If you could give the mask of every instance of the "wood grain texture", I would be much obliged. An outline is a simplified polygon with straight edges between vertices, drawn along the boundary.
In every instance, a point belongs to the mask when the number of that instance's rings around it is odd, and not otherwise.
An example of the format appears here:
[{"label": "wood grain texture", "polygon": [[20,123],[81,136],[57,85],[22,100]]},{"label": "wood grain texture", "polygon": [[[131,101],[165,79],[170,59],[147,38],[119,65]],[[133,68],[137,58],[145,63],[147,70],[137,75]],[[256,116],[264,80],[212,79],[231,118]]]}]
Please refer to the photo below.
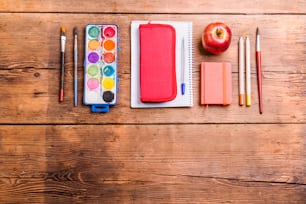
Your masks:
[{"label": "wood grain texture", "polygon": [[[79,67],[82,68],[82,61],[84,53],[84,36],[82,31],[89,22],[94,23],[113,23],[118,24],[120,33],[120,44],[121,51],[119,54],[120,73],[130,73],[130,25],[132,20],[162,20],[185,21],[191,21],[193,25],[194,71],[196,71],[200,62],[204,60],[211,61],[228,61],[232,63],[234,72],[238,71],[237,63],[238,59],[237,45],[239,37],[249,35],[251,42],[251,54],[252,58],[251,62],[252,72],[255,73],[255,34],[257,25],[260,28],[262,40],[263,64],[263,69],[264,73],[274,71],[292,73],[305,73],[305,35],[306,29],[305,25],[306,15],[273,15],[269,16],[261,15],[194,15],[140,14],[52,14],[48,13],[44,14],[28,13],[0,13],[0,18],[6,20],[0,22],[0,40],[7,42],[1,50],[1,55],[0,68],[49,68],[58,69],[60,64],[59,52],[60,46],[60,27],[64,25],[67,29],[67,57],[66,64],[69,71],[73,66],[73,35],[72,31],[75,26],[79,27],[80,31],[80,56]],[[230,26],[233,34],[232,44],[228,50],[221,55],[206,55],[201,47],[201,35],[206,25],[210,22],[219,21],[224,22]]]},{"label": "wood grain texture", "polygon": [[0,6],[0,11],[5,12],[65,12],[95,13],[211,13],[241,13],[258,14],[277,13],[306,14],[306,3],[302,0],[293,0],[289,1],[283,0],[271,0],[267,1],[263,0],[244,1],[230,0],[208,1],[195,1],[173,0],[166,0],[162,1],[156,0],[149,1],[129,0],[107,0],[109,1],[92,0],[89,2],[81,0],[74,0],[72,4],[71,1],[51,0],[29,0],[27,1],[19,0],[13,1],[1,1]]},{"label": "wood grain texture", "polygon": [[[50,204],[73,203],[108,204],[121,203],[214,204],[218,203],[267,204],[306,204],[306,198],[306,50],[306,0],[264,0],[244,1],[230,0],[210,1],[154,0],[150,1],[126,0],[91,1],[73,0],[22,0],[10,1],[0,0],[0,203],[45,203]],[[130,24],[132,20],[158,20],[193,21],[193,76],[194,104],[192,108],[130,109]],[[89,107],[83,106],[81,97],[77,108],[73,108],[73,71],[72,30],[76,25],[79,29],[79,97],[82,96],[84,35],[83,28],[87,23],[114,23],[119,25],[120,33],[119,72],[120,82],[119,103],[106,114],[92,114]],[[233,66],[233,104],[227,107],[213,106],[206,108],[199,105],[199,64],[203,61],[229,61]],[[249,108],[238,106],[238,38],[247,35],[251,38],[252,98],[253,105]],[[232,44],[226,52],[219,56],[207,55],[201,47],[201,34],[207,23],[221,20],[231,27],[233,35]],[[262,38],[264,115],[258,114],[258,107],[255,62],[255,32],[257,25],[260,29]],[[60,26],[67,26],[65,101],[62,105],[58,103],[60,57]]]},{"label": "wood grain texture", "polygon": [[[306,105],[302,102],[306,100],[305,63],[305,39],[306,26],[301,26],[306,20],[304,15],[272,16],[251,16],[193,15],[100,15],[96,14],[92,15],[74,14],[0,14],[6,21],[0,22],[0,39],[7,42],[0,51],[0,93],[4,96],[0,103],[2,112],[0,120],[2,124],[20,123],[35,124],[42,123],[46,124],[77,123],[176,123],[297,123],[306,122]],[[130,21],[135,19],[170,20],[188,20],[193,22],[193,30],[194,62],[193,67],[194,107],[190,109],[130,109]],[[72,29],[76,24],[80,29],[89,22],[97,23],[97,18],[106,23],[115,23],[119,24],[121,39],[119,57],[119,71],[120,83],[119,104],[108,114],[91,114],[89,107],[73,108],[72,67]],[[255,62],[255,57],[252,57],[252,81],[253,105],[249,108],[242,108],[238,106],[238,88],[237,42],[240,35],[249,35],[254,49],[255,35],[255,27],[250,27],[249,24],[260,25],[262,34],[264,115],[258,115],[258,107]],[[228,107],[212,107],[206,108],[199,105],[199,65],[201,61],[228,61],[232,63],[233,69],[233,104]],[[232,45],[227,52],[218,56],[210,56],[203,53],[200,44],[202,30],[206,23],[217,19],[228,22],[234,33]],[[59,69],[60,65],[59,48],[59,29],[62,24],[66,25],[68,32],[66,66],[66,98],[64,104],[58,104]],[[84,35],[80,32],[79,95],[82,96],[83,72],[82,68]],[[251,56],[255,56],[253,48]],[[25,22],[21,24],[17,22]]]},{"label": "wood grain texture", "polygon": [[0,160],[0,202],[4,202],[3,198],[9,198],[12,202],[37,202],[54,203],[59,202],[126,203],[265,203],[271,201],[278,203],[303,203],[306,195],[305,152],[306,143],[304,138],[306,130],[304,125],[153,125],[148,126],[140,125],[105,125],[101,126],[91,125],[64,126],[0,126],[1,153]]},{"label": "wood grain texture", "polygon": [[[194,105],[192,108],[168,109],[130,109],[130,79],[129,74],[121,74],[120,81],[119,103],[116,107],[112,108],[108,114],[92,114],[88,106],[73,107],[72,71],[66,78],[66,96],[64,104],[58,104],[58,82],[59,70],[33,69],[1,70],[3,84],[0,84],[0,91],[3,97],[0,103],[1,115],[0,120],[2,124],[12,124],[16,123],[23,124],[64,124],[75,123],[82,124],[93,123],[98,124],[123,123],[168,123],[266,123],[303,123],[306,119],[305,115],[306,105],[304,102],[306,96],[304,91],[306,88],[305,79],[305,75],[297,74],[270,73],[264,74],[270,78],[265,78],[263,87],[264,91],[264,114],[259,116],[258,109],[257,95],[253,94],[253,104],[250,108],[238,107],[238,100],[228,107],[215,106],[211,106],[207,108],[198,104],[199,98],[199,84],[198,73],[194,73]],[[238,98],[238,75],[236,72],[233,76],[233,99]],[[255,94],[257,86],[253,86],[252,90]],[[82,87],[79,87],[79,94],[82,95]],[[255,76],[251,76],[254,83],[256,80]],[[79,103],[82,103],[81,98],[79,98]],[[10,82],[10,86],[6,85]]]}]

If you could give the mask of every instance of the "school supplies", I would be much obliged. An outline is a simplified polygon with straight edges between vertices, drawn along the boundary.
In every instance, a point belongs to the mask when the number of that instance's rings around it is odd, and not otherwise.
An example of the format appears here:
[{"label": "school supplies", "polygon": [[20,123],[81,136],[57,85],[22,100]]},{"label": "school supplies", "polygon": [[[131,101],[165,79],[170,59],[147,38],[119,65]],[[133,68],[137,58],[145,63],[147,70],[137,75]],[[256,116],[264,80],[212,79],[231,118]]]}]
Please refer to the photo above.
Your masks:
[{"label": "school supplies", "polygon": [[231,104],[232,100],[232,83],[231,64],[223,62],[219,63],[220,62],[201,62],[200,85],[200,104],[205,105],[214,104],[227,105]]},{"label": "school supplies", "polygon": [[117,102],[118,82],[117,70],[118,64],[117,62],[118,58],[118,44],[119,40],[118,35],[118,26],[114,24],[90,24],[86,26],[85,33],[85,48],[84,71],[84,105],[91,105],[91,112],[108,112],[110,106],[114,106]]},{"label": "school supplies", "polygon": [[176,97],[177,93],[175,54],[176,37],[175,30],[171,25],[161,24],[146,23],[139,25],[140,54],[140,100],[143,102],[164,102],[173,100]]},{"label": "school supplies", "polygon": [[186,84],[185,83],[185,51],[184,42],[184,38],[182,38],[181,46],[182,44],[181,51],[181,94],[184,95],[185,93]]},{"label": "school supplies", "polygon": [[245,43],[246,45],[246,53],[245,51],[246,56],[245,60],[246,64],[246,106],[251,106],[251,69],[250,52],[250,42],[249,37],[246,37]]},{"label": "school supplies", "polygon": [[245,52],[244,41],[243,37],[240,37],[239,40],[239,104],[240,106],[244,105],[245,97],[245,79],[245,74],[244,76],[245,70]]},{"label": "school supplies", "polygon": [[263,111],[262,96],[262,77],[261,60],[261,52],[260,39],[260,35],[259,30],[257,27],[256,34],[256,56],[257,74],[258,89],[259,105],[259,111],[261,115]]},{"label": "school supplies", "polygon": [[[165,107],[191,107],[193,104],[192,77],[192,22],[161,21],[132,21],[131,26],[131,108],[142,108]],[[164,102],[145,102],[141,101],[141,85],[140,78],[141,74],[140,65],[140,51],[140,31],[139,29],[141,24],[145,25],[150,24],[155,24],[171,26],[175,29],[175,39],[170,46],[169,42],[166,42],[169,47],[175,46],[175,72],[176,85],[175,86],[176,90],[180,90],[181,82],[182,70],[182,66],[184,66],[185,84],[185,95],[177,94],[172,100]],[[152,68],[159,70],[158,76],[162,78],[166,75],[163,70],[153,64],[159,64],[159,61],[165,60],[160,58],[155,58],[151,56],[152,62]],[[159,36],[156,36],[155,40],[162,40],[164,37],[163,32],[159,32]],[[158,50],[160,52],[164,52],[163,48]],[[184,55],[184,60],[180,59]],[[170,72],[167,74],[172,73],[173,75],[174,72]],[[154,46],[150,48],[154,49]],[[172,58],[170,56],[170,61]],[[173,83],[173,79],[171,84]]]},{"label": "school supplies", "polygon": [[78,41],[78,32],[76,26],[74,29],[74,104],[75,108],[77,105],[77,101],[78,97],[77,93],[78,87],[77,89],[78,85],[77,71],[78,55],[78,45],[77,47]]},{"label": "school supplies", "polygon": [[60,82],[60,86],[59,101],[62,102],[64,101],[64,81],[65,65],[65,52],[66,36],[66,30],[64,26],[62,26],[61,29],[61,69]]},{"label": "school supplies", "polygon": [[243,106],[245,101],[246,106],[251,106],[251,72],[250,51],[250,41],[248,35],[245,39],[242,37],[239,38],[239,43],[238,41],[239,47],[238,51],[239,57],[239,106]]}]

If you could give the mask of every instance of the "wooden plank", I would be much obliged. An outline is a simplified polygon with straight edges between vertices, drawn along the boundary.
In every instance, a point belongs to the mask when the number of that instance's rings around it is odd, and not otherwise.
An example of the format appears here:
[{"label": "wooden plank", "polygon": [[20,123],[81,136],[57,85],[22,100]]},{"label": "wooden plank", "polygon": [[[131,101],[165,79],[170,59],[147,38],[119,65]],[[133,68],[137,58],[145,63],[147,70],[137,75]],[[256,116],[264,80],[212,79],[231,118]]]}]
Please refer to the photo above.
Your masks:
[{"label": "wooden plank", "polygon": [[[41,14],[2,14],[1,18],[7,21],[0,21],[0,40],[4,42],[0,51],[0,94],[2,99],[0,105],[1,111],[0,123],[4,124],[21,123],[33,124],[46,123],[60,124],[65,123],[145,123],[283,123],[302,123],[306,122],[305,87],[305,43],[304,39],[305,27],[301,27],[305,20],[305,16],[264,16],[180,15],[128,15],[123,15]],[[193,70],[194,108],[146,109],[130,109],[130,43],[129,24],[132,19],[179,20],[193,20],[194,60]],[[88,107],[73,108],[72,99],[72,29],[76,24],[80,28],[89,22],[97,22],[97,18],[106,23],[118,23],[120,28],[121,48],[119,55],[119,71],[120,83],[119,104],[107,114],[91,114]],[[253,48],[254,48],[254,33],[256,25],[261,25],[263,48],[263,75],[264,115],[258,115],[258,107],[255,64],[254,57],[252,59],[252,76],[253,106],[249,108],[238,107],[237,60],[237,41],[239,36],[248,34],[251,38]],[[233,104],[228,107],[213,107],[205,108],[199,105],[199,63],[204,60],[209,61],[230,61],[233,66]],[[212,56],[204,55],[200,47],[200,38],[202,30],[206,23],[218,19],[229,23],[234,33],[232,45],[227,52],[218,56]],[[62,24],[67,25],[68,32],[66,74],[66,100],[63,105],[58,103],[59,68],[60,61],[59,50],[59,29]],[[81,31],[80,40],[79,85],[83,85],[82,78],[83,42],[84,37]],[[82,95],[82,87],[79,87],[79,95]],[[252,48],[252,57],[255,51]]]},{"label": "wooden plank", "polygon": [[[281,1],[273,0],[236,1],[238,0],[207,2],[172,0],[158,1],[114,0],[104,1],[92,0],[90,5],[87,1],[32,0],[0,1],[0,40],[1,44],[0,59],[0,203],[248,203],[306,203],[306,128],[305,81],[306,45],[305,38],[306,0]],[[194,62],[193,79],[195,106],[191,108],[148,109],[130,109],[130,21],[142,19],[188,21],[193,21]],[[72,28],[77,25],[81,31],[86,23],[117,23],[120,29],[121,49],[119,58],[120,94],[119,105],[106,114],[92,114],[87,106],[72,107]],[[264,115],[259,115],[256,86],[255,61],[252,57],[253,106],[249,108],[238,107],[237,41],[239,37],[248,35],[251,39],[253,57],[254,53],[255,30],[258,25],[262,33],[264,92]],[[230,61],[233,66],[233,97],[237,99],[230,107],[199,107],[199,65],[201,61]],[[232,27],[233,41],[228,51],[220,56],[209,56],[204,54],[200,43],[202,29],[211,21],[223,21]],[[66,100],[62,105],[58,103],[59,65],[59,29],[63,25],[67,27]],[[80,41],[79,83],[83,84],[82,73],[83,48],[84,35],[80,32]],[[78,93],[82,96],[82,86]]]},{"label": "wooden plank", "polygon": [[93,13],[170,13],[243,13],[260,14],[275,13],[289,13],[298,14],[296,13],[305,14],[306,12],[306,2],[303,0],[282,1],[274,0],[267,1],[263,0],[245,1],[231,0],[209,1],[193,1],[171,0],[158,1],[156,0],[152,1],[122,0],[112,0],[104,1],[94,0],[87,2],[80,0],[69,1],[53,0],[47,0],[43,1],[37,0],[29,0],[27,1],[19,0],[12,1],[5,1],[0,3],[0,11],[3,12],[70,12]]},{"label": "wooden plank", "polygon": [[[54,68],[58,69],[60,66],[60,42],[59,38],[60,32],[60,28],[63,24],[67,29],[67,56],[66,63],[68,70],[72,68],[73,64],[73,35],[72,33],[73,27],[78,26],[80,31],[80,58],[79,67],[82,67],[82,61],[84,53],[84,36],[82,30],[87,23],[114,23],[119,25],[121,43],[120,44],[119,61],[121,73],[130,73],[130,24],[132,20],[162,20],[185,21],[193,21],[194,72],[196,71],[201,61],[228,61],[232,63],[234,72],[238,72],[237,63],[237,44],[239,37],[249,35],[251,42],[251,62],[252,72],[255,73],[255,33],[257,25],[260,28],[262,40],[263,64],[263,69],[264,73],[274,71],[296,73],[305,73],[305,40],[304,40],[306,29],[303,25],[306,20],[306,15],[275,15],[271,16],[259,15],[250,16],[246,15],[148,15],[140,14],[141,15],[87,14],[38,14],[26,13],[20,14],[16,13],[10,14],[4,13],[0,13],[0,18],[6,20],[0,22],[0,40],[5,42],[0,52],[0,69],[7,68],[25,68],[29,67],[38,68]],[[221,55],[210,55],[204,54],[201,44],[201,35],[205,27],[209,22],[220,21],[227,23],[231,28],[233,33],[232,44],[228,50]]]},{"label": "wooden plank", "polygon": [[[1,100],[0,107],[1,111],[0,123],[5,124],[36,124],[45,123],[60,124],[75,123],[82,124],[93,123],[98,124],[121,123],[138,123],[142,124],[149,123],[256,123],[305,123],[306,105],[304,102],[306,98],[304,90],[306,89],[305,74],[290,74],[267,72],[265,75],[263,88],[264,98],[264,111],[263,115],[259,115],[258,106],[256,80],[255,74],[253,74],[252,79],[254,86],[252,87],[253,97],[253,105],[248,108],[238,106],[238,73],[233,73],[233,104],[227,107],[217,106],[211,106],[207,108],[199,105],[199,80],[198,72],[194,72],[194,106],[190,108],[148,109],[130,109],[130,75],[121,73],[120,76],[120,82],[119,103],[106,114],[94,114],[90,112],[89,106],[79,105],[76,109],[73,105],[73,92],[72,73],[70,70],[66,78],[66,90],[65,102],[59,105],[58,98],[58,88],[59,84],[57,79],[59,75],[59,70],[35,69],[13,69],[0,71],[0,86]],[[82,87],[83,81],[80,79],[79,95],[82,96]],[[79,104],[82,104],[81,97],[79,97]]]},{"label": "wooden plank", "polygon": [[171,203],[274,203],[304,203],[306,193],[306,161],[305,125],[246,125],[119,125],[35,126],[0,126],[0,202],[43,202],[47,203],[64,202],[98,202]]},{"label": "wooden plank", "polygon": [[115,183],[78,182],[67,180],[55,180],[49,179],[43,180],[35,178],[31,179],[20,179],[18,184],[12,187],[0,178],[0,182],[5,184],[0,184],[0,202],[7,203],[46,203],[50,204],[67,203],[129,203],[141,204],[144,203],[183,204],[188,203],[192,204],[199,203],[209,204],[222,203],[238,203],[243,204],[256,203],[263,204],[267,203],[288,204],[305,204],[305,186],[296,186],[288,184],[278,184],[251,182],[242,182],[223,179],[195,178],[183,178],[179,177],[169,178],[161,177],[160,180],[164,180],[164,183],[148,183],[141,181],[122,181]]}]

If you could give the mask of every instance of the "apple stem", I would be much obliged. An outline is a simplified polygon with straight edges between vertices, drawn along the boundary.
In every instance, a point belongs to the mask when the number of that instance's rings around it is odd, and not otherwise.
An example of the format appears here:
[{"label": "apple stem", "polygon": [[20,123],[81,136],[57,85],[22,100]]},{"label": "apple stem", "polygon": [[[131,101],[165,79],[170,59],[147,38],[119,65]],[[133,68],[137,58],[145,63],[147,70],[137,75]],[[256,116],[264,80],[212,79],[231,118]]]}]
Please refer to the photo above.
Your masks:
[{"label": "apple stem", "polygon": [[224,33],[223,34],[223,30],[218,28],[216,30],[216,34],[218,38],[222,38]]}]

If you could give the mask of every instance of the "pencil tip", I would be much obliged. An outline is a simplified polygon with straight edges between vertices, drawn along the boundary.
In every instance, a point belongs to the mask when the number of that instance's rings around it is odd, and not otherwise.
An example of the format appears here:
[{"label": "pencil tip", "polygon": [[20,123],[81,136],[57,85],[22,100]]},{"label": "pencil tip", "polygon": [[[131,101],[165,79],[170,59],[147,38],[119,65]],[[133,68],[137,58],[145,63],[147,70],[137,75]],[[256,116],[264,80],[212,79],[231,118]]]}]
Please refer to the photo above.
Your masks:
[{"label": "pencil tip", "polygon": [[77,35],[78,33],[77,27],[74,27],[74,35]]},{"label": "pencil tip", "polygon": [[66,31],[65,27],[63,25],[61,28],[61,32],[65,33]]}]

